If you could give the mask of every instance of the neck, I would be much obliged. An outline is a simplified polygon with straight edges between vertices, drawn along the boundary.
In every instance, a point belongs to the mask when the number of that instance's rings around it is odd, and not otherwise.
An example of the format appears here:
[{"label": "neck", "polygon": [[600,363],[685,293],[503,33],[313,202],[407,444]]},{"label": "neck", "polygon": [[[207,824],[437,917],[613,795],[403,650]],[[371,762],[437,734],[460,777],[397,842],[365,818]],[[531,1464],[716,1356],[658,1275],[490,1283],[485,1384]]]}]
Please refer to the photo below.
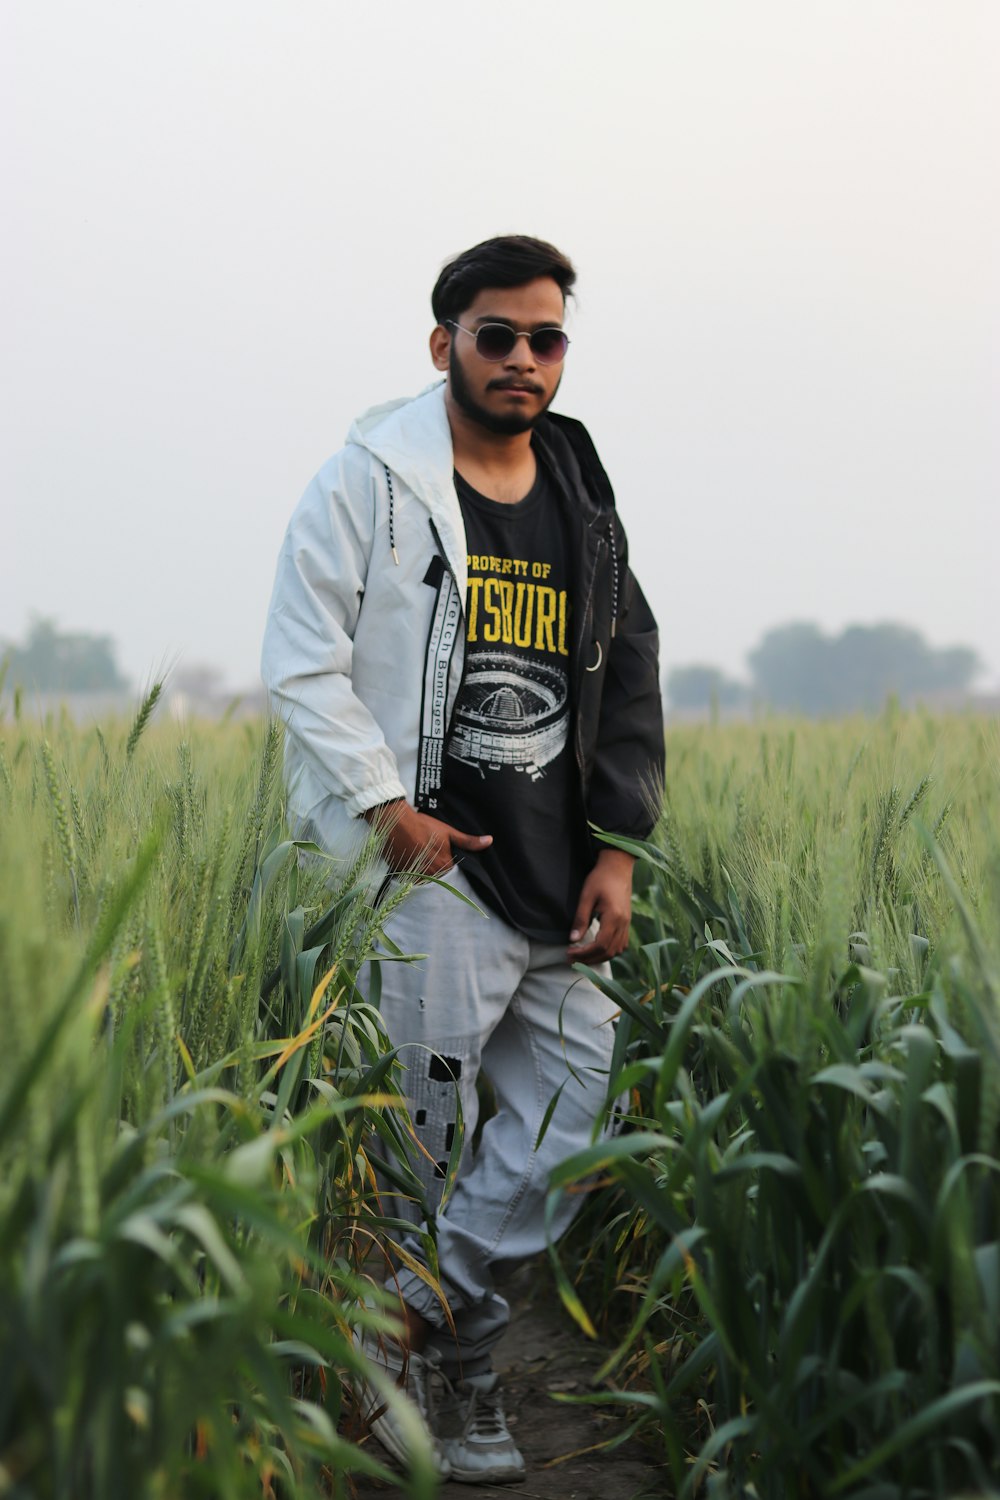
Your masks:
[{"label": "neck", "polygon": [[455,467],[473,487],[489,497],[504,502],[518,501],[531,489],[536,473],[536,462],[531,443],[531,430],[515,434],[494,433],[478,423],[454,402],[449,391],[446,395],[446,409],[451,431]]}]

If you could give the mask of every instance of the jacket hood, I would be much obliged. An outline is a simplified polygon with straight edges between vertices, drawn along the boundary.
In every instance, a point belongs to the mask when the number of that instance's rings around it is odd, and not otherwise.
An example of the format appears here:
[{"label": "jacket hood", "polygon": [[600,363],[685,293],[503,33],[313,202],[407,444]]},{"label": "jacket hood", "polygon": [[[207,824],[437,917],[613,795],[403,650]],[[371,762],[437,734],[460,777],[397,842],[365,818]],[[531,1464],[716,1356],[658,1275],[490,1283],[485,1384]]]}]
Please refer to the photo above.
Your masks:
[{"label": "jacket hood", "polygon": [[[452,439],[445,406],[445,382],[439,380],[415,397],[398,399],[372,407],[353,422],[347,440],[362,447],[403,482],[427,508],[463,597],[467,586],[467,555],[461,511],[454,484],[454,461]],[[390,485],[389,503],[390,526],[395,499]]]},{"label": "jacket hood", "polygon": [[454,496],[452,442],[445,406],[445,381],[438,381],[414,397],[401,398],[371,407],[353,421],[347,440],[366,449],[381,463],[386,465],[433,509],[442,503],[448,504]]}]

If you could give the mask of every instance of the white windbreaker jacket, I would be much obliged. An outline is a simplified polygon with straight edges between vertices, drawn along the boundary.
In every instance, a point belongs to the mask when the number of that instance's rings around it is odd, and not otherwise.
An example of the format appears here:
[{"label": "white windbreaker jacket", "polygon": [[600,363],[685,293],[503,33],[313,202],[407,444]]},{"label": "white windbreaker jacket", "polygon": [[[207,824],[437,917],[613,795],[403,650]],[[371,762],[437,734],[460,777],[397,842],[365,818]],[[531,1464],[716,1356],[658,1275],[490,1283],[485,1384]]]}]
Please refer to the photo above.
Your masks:
[{"label": "white windbreaker jacket", "polygon": [[[308,823],[324,850],[352,859],[371,833],[360,813],[395,798],[415,796],[421,735],[442,747],[461,679],[465,643],[460,627],[467,584],[466,536],[453,480],[453,450],[441,382],[415,397],[372,408],[352,425],[347,446],[326,463],[308,487],[291,520],[280,554],[263,647],[262,674],[275,711],[288,725],[285,767],[291,818]],[[439,587],[425,585],[429,553],[441,550],[450,568]],[[423,700],[424,724],[414,710],[414,692]],[[385,565],[369,569],[369,560],[381,549]],[[432,626],[438,629],[437,650],[427,651]]]}]

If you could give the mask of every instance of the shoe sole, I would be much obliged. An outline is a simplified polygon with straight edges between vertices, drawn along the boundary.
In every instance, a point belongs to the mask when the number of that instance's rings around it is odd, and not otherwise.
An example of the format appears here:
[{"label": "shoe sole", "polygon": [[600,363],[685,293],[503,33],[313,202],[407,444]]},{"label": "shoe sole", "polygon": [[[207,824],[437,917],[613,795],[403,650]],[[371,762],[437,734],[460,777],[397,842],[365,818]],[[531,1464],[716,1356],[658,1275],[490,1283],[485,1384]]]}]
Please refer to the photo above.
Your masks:
[{"label": "shoe sole", "polygon": [[516,1483],[525,1479],[526,1475],[525,1470],[483,1471],[469,1472],[452,1469],[449,1476],[451,1482],[470,1484],[495,1484]]},{"label": "shoe sole", "polygon": [[526,1470],[524,1466],[485,1467],[474,1469],[456,1467],[453,1460],[449,1459],[451,1481],[470,1484],[477,1483],[512,1483],[522,1480],[526,1477]]}]

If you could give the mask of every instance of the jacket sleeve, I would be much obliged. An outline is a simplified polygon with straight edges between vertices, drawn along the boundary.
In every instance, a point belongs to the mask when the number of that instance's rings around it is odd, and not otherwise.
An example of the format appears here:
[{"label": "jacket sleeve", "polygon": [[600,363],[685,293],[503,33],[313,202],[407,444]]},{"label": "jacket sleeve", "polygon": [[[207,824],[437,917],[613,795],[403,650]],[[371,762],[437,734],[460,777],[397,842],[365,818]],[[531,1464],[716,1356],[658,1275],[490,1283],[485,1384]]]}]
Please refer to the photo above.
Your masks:
[{"label": "jacket sleeve", "polygon": [[659,680],[658,634],[656,621],[638,583],[628,567],[625,536],[615,516],[616,533],[622,565],[622,600],[615,633],[609,641],[601,698],[596,746],[587,797],[588,818],[604,831],[644,839],[650,836],[660,815],[665,769],[664,727]]},{"label": "jacket sleeve", "polygon": [[282,719],[318,784],[342,801],[348,813],[355,817],[369,808],[406,795],[395,759],[376,720],[355,693],[352,682],[353,641],[364,592],[374,529],[374,499],[369,465],[363,451],[347,449],[330,461],[313,480],[292,517],[280,553],[262,649],[262,675],[274,713]]}]

